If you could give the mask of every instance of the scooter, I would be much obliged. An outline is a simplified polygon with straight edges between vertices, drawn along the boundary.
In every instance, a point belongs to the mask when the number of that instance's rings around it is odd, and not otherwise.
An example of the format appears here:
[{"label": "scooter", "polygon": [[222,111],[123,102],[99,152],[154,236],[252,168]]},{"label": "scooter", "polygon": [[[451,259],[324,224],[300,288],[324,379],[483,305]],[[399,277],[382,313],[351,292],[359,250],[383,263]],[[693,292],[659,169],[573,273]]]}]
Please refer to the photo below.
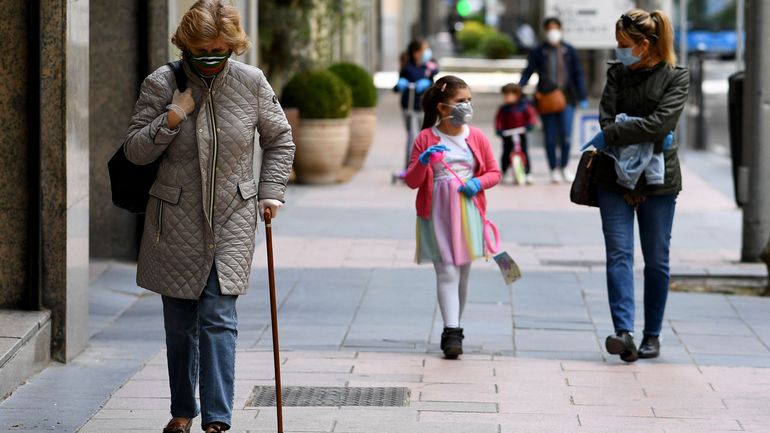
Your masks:
[{"label": "scooter", "polygon": [[400,181],[403,181],[411,158],[411,150],[419,125],[417,125],[418,113],[414,108],[414,104],[416,96],[416,83],[409,83],[409,84],[406,90],[408,92],[408,103],[405,112],[406,120],[407,138],[405,148],[405,157],[404,168],[400,171],[393,173],[391,177],[391,184],[395,184]]},{"label": "scooter", "polygon": [[502,131],[502,135],[505,137],[513,137],[514,144],[514,148],[511,154],[511,167],[513,170],[515,183],[519,185],[525,185],[527,176],[526,171],[527,158],[521,147],[521,135],[525,134],[527,131],[525,127],[519,127]]}]

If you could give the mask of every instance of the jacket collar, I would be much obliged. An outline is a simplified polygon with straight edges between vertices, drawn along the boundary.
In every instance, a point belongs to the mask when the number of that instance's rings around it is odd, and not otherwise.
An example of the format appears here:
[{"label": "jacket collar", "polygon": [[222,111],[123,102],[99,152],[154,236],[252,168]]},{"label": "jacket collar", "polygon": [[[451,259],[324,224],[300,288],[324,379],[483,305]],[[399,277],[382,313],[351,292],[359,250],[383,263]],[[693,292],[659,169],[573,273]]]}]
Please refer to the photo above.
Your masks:
[{"label": "jacket collar", "polygon": [[[206,81],[195,72],[187,59],[183,55],[182,62],[183,68],[188,78],[188,82],[194,82],[205,89],[209,87]],[[218,89],[225,80],[228,75],[232,59],[228,59],[223,69],[216,75],[212,81],[212,89]]]}]

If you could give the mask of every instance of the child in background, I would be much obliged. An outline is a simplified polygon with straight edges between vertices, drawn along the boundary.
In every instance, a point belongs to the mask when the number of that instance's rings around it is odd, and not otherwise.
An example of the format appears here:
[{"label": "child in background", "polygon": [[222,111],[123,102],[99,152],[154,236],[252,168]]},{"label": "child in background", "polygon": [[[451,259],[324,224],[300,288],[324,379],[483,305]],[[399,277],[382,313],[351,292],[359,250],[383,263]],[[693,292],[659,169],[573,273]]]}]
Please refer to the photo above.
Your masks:
[{"label": "child in background", "polygon": [[[463,329],[459,325],[467,297],[471,263],[474,259],[484,256],[484,224],[481,216],[486,212],[485,191],[498,183],[501,175],[488,140],[480,130],[467,124],[472,119],[471,92],[466,82],[454,76],[444,76],[425,92],[422,101],[424,116],[422,130],[415,139],[405,181],[410,188],[418,189],[416,203],[417,212],[416,259],[418,263],[432,262],[436,271],[438,300],[444,323],[440,346],[446,358],[455,360],[462,352]],[[434,161],[432,156],[437,153],[443,153],[443,161]],[[443,163],[448,165],[464,182],[460,183]]]},{"label": "child in background", "polygon": [[438,72],[438,65],[434,59],[432,51],[426,40],[414,40],[409,43],[406,51],[401,55],[400,64],[399,79],[393,90],[402,94],[400,104],[404,114],[404,119],[407,132],[407,141],[406,146],[407,152],[404,171],[410,159],[409,151],[422,120],[421,96],[433,83],[434,78]]},{"label": "child in background", "polygon": [[[525,128],[527,131],[532,129],[537,121],[537,114],[529,100],[523,96],[521,87],[517,84],[509,83],[502,87],[501,91],[503,98],[503,103],[499,108],[496,115],[495,124],[497,135],[503,138],[503,150],[501,160],[501,169],[503,177],[511,164],[511,154],[514,149],[514,139],[513,135],[505,134],[505,131],[517,128]],[[525,156],[525,163],[526,183],[531,185],[533,182],[531,175],[530,159],[528,151],[527,140],[527,133],[519,134],[521,149]]]}]

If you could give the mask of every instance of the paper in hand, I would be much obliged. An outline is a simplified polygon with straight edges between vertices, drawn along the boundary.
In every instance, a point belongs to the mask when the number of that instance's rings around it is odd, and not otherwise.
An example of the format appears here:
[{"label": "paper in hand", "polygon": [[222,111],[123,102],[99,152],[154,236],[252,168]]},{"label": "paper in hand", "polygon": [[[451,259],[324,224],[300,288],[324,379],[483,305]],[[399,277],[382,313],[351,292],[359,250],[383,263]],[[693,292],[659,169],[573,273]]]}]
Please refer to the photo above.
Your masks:
[{"label": "paper in hand", "polygon": [[516,263],[507,252],[504,251],[492,257],[498,265],[502,274],[506,284],[511,284],[520,278],[521,278],[521,272],[519,267]]}]

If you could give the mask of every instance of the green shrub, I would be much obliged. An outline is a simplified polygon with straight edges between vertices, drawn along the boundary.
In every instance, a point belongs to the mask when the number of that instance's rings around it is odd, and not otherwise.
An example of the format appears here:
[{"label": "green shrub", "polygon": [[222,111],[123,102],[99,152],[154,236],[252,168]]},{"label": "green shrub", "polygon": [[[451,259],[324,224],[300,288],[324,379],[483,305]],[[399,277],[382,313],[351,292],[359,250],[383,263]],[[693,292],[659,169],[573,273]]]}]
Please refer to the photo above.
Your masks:
[{"label": "green shrub", "polygon": [[462,30],[457,33],[457,40],[460,46],[461,51],[465,53],[478,51],[482,39],[489,34],[495,32],[494,29],[479,22],[475,21],[469,21],[465,22]]},{"label": "green shrub", "polygon": [[374,85],[372,77],[366,70],[355,64],[342,62],[332,65],[328,69],[342,79],[351,88],[353,97],[352,106],[356,108],[364,108],[375,107],[377,103],[377,90]]},{"label": "green shrub", "polygon": [[297,74],[284,87],[282,95],[282,103],[285,107],[298,108],[301,118],[310,119],[335,119],[348,117],[352,103],[351,89],[345,82],[332,72],[325,70],[311,70]]},{"label": "green shrub", "polygon": [[515,47],[511,37],[506,34],[495,32],[487,35],[482,39],[479,45],[479,49],[487,59],[505,59],[515,54]]}]

